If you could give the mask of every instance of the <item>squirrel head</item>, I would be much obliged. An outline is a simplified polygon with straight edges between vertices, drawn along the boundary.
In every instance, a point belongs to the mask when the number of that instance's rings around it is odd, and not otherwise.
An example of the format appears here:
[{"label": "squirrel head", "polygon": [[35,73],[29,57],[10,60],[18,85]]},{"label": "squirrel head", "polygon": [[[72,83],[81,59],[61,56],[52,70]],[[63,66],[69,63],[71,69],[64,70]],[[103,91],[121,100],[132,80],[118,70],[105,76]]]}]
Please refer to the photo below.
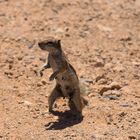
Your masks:
[{"label": "squirrel head", "polygon": [[39,49],[40,48],[43,50],[45,50],[51,53],[52,51],[52,53],[56,51],[57,50],[61,50],[61,40],[51,37],[46,38],[48,39],[38,42]]}]

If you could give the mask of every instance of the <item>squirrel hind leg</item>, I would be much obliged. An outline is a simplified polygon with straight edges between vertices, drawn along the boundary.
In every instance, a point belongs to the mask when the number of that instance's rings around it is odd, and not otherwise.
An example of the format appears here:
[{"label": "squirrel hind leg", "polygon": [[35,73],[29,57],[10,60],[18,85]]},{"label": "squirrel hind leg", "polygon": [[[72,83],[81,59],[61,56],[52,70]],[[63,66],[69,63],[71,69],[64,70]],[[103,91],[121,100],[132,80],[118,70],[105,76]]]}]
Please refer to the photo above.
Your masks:
[{"label": "squirrel hind leg", "polygon": [[49,112],[52,112],[53,105],[56,99],[60,97],[63,97],[63,95],[59,85],[56,85],[55,87],[48,98],[49,110]]}]

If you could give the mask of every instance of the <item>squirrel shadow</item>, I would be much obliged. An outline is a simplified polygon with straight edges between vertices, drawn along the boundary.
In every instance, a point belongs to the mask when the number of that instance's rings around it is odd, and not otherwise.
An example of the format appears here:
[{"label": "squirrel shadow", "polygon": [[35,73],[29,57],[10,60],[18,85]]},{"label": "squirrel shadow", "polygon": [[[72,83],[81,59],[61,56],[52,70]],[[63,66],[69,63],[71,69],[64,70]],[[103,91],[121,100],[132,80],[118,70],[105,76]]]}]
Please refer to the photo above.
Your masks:
[{"label": "squirrel shadow", "polygon": [[50,122],[44,125],[46,130],[59,130],[64,129],[71,126],[75,125],[82,122],[83,118],[83,116],[81,117],[77,117],[71,113],[70,109],[69,111],[62,112],[56,111],[51,112],[53,115],[58,116],[59,116],[59,119],[58,120],[54,122]]}]

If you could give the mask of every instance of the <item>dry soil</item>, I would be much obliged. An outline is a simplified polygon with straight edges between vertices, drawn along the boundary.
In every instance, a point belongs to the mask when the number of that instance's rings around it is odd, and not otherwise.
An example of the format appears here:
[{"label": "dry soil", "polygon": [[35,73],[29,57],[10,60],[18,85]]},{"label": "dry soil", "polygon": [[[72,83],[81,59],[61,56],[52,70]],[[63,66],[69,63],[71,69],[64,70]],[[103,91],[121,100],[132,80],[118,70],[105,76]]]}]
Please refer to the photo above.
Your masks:
[{"label": "dry soil", "polygon": [[[0,140],[88,140],[140,140],[140,0],[64,0],[0,0]],[[49,77],[52,72],[51,68],[45,71],[43,77],[37,77],[34,71],[44,63],[47,53],[40,50],[37,45],[38,41],[46,38],[48,36],[52,36],[60,38],[62,42],[62,46],[70,61],[76,70],[81,81],[86,86],[86,93],[89,103],[83,111],[84,118],[81,120],[76,119],[67,114],[68,112],[67,100],[59,99],[55,104],[54,109],[60,112],[58,116],[48,115],[48,106],[47,99],[56,81],[49,82]]]}]

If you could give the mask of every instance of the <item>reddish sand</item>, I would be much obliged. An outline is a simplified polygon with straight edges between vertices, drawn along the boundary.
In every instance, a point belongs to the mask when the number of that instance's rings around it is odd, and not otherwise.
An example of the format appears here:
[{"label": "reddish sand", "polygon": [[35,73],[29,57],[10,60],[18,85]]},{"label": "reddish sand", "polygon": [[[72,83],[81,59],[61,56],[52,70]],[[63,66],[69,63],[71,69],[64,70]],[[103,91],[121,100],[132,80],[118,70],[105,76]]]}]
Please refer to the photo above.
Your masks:
[{"label": "reddish sand", "polygon": [[[140,140],[140,0],[75,0],[71,1],[65,0],[0,0],[0,140],[88,140]],[[60,111],[59,116],[48,115],[48,104],[47,99],[54,85],[55,81],[49,82],[49,77],[52,72],[51,68],[45,71],[43,77],[37,77],[34,72],[38,67],[42,65],[44,60],[49,55],[38,48],[37,43],[40,39],[44,39],[48,36],[54,36],[62,39],[62,46],[70,61],[76,70],[80,79],[86,86],[86,91],[89,105],[84,108],[83,113],[84,117],[82,121],[66,116],[68,108],[66,100],[60,99],[55,103],[55,110]],[[30,48],[33,44],[34,46]]]}]

